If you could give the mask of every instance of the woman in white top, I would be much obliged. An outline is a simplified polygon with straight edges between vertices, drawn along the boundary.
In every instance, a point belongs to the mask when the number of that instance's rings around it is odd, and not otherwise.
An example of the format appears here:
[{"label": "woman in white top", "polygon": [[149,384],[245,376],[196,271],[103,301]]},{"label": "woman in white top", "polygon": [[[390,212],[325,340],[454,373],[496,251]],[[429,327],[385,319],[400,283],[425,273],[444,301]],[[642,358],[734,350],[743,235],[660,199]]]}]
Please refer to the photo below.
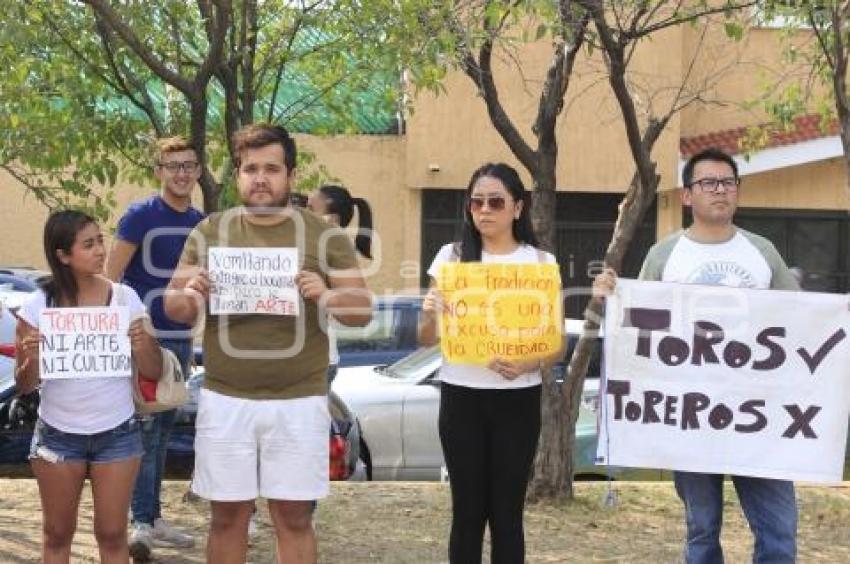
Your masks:
[{"label": "woman in white top", "polygon": [[[41,383],[39,412],[30,453],[31,464],[38,483],[43,513],[43,562],[69,562],[81,491],[86,476],[90,476],[94,507],[94,530],[102,562],[128,562],[127,521],[130,498],[142,452],[141,434],[135,421],[130,377],[48,379]],[[132,320],[129,333],[133,358],[141,373],[157,380],[161,374],[161,352],[156,342],[143,328],[144,307],[132,288],[111,282],[102,275],[105,255],[102,232],[92,217],[77,211],[58,211],[49,216],[44,231],[44,249],[53,276],[23,304],[18,314],[16,385],[20,393],[27,393],[38,387],[40,374],[39,349],[39,321],[41,310],[47,307],[85,307],[125,305]]]},{"label": "woman in white top", "polygon": [[[441,395],[439,431],[452,492],[452,521],[448,557],[452,563],[480,562],[484,527],[489,524],[492,550],[491,563],[524,563],[523,513],[525,494],[540,430],[541,367],[558,361],[561,351],[545,359],[512,361],[493,357],[485,367],[444,362],[441,371]],[[440,264],[446,262],[525,263],[556,262],[553,256],[538,249],[531,223],[526,192],[517,172],[510,165],[485,164],[473,174],[468,187],[461,242],[446,245],[439,251],[428,271],[432,278],[432,287],[424,300],[419,332],[420,343],[427,346],[439,343],[437,318],[443,311],[442,299],[433,282]]]}]

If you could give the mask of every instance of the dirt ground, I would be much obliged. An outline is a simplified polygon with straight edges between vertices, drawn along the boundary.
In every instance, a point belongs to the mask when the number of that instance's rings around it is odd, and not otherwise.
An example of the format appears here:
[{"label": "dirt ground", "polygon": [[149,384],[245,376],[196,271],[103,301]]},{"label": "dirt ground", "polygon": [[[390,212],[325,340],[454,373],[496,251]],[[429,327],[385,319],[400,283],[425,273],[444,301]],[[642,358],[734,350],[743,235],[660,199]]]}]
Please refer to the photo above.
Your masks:
[{"label": "dirt ground", "polygon": [[[576,502],[564,505],[537,504],[527,508],[526,527],[528,561],[537,563],[572,562],[675,562],[680,559],[683,530],[681,506],[670,483],[621,483],[612,484],[618,505],[611,509],[602,507],[608,486],[603,483],[578,483]],[[331,497],[320,502],[316,519],[321,563],[404,563],[445,562],[449,509],[448,485],[440,483],[354,483],[334,483]],[[840,487],[798,486],[800,511],[799,562],[850,562],[850,482]],[[0,480],[0,563],[38,562],[40,546],[40,511],[36,484],[32,479]],[[203,547],[207,524],[207,504],[182,501],[187,482],[175,481],[164,485],[165,516],[177,525],[198,535],[196,548],[189,550],[156,549],[157,563],[203,563]],[[723,542],[728,562],[749,562],[752,542],[732,488],[727,489]],[[73,562],[95,562],[97,553],[93,536],[90,495],[85,491],[73,551]],[[270,541],[272,531],[264,508],[260,512],[259,533],[251,545],[249,563],[274,562]]]}]

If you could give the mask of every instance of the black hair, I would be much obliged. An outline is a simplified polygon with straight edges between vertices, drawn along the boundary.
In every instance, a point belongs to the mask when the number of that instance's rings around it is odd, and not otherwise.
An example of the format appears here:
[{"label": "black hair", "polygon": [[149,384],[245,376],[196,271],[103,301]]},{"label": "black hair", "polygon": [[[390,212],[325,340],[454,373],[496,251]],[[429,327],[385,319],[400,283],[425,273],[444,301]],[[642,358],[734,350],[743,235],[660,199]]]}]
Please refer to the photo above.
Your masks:
[{"label": "black hair", "polygon": [[295,141],[284,127],[265,123],[256,123],[244,126],[233,134],[232,141],[235,169],[239,169],[241,165],[242,152],[247,149],[256,149],[275,144],[280,144],[284,152],[284,162],[289,174],[294,170],[297,160],[297,151]]},{"label": "black hair", "polygon": [[78,287],[76,279],[70,267],[60,260],[57,251],[61,251],[65,254],[70,254],[78,233],[87,226],[97,222],[90,215],[76,210],[62,210],[54,212],[49,216],[45,225],[43,238],[45,257],[49,266],[52,276],[42,283],[42,288],[46,295],[47,303],[53,306],[58,306],[62,298],[72,306],[77,306]]},{"label": "black hair", "polygon": [[297,192],[290,192],[288,197],[288,201],[289,205],[293,207],[304,208],[307,206],[307,197],[305,194]]},{"label": "black hair", "polygon": [[482,246],[481,235],[474,223],[469,206],[469,200],[473,189],[477,181],[483,177],[490,177],[499,180],[516,202],[524,202],[518,219],[514,219],[512,226],[512,233],[515,240],[519,243],[523,243],[533,246],[538,245],[530,217],[530,198],[516,170],[512,167],[504,163],[487,163],[476,170],[471,177],[466,192],[466,200],[464,208],[464,219],[462,227],[459,256],[462,262],[481,261]]},{"label": "black hair", "polygon": [[683,185],[686,188],[690,188],[693,182],[693,172],[695,167],[699,162],[706,161],[722,162],[728,164],[731,168],[736,179],[739,178],[737,163],[730,155],[720,149],[715,147],[711,147],[700,152],[694,155],[688,160],[683,169],[682,175]]},{"label": "black hair", "polygon": [[365,257],[371,259],[371,242],[372,214],[370,206],[365,199],[353,197],[347,189],[341,186],[333,185],[323,185],[318,189],[327,202],[327,213],[338,215],[340,227],[348,227],[353,217],[354,207],[358,214],[359,231],[355,238],[355,248]]}]

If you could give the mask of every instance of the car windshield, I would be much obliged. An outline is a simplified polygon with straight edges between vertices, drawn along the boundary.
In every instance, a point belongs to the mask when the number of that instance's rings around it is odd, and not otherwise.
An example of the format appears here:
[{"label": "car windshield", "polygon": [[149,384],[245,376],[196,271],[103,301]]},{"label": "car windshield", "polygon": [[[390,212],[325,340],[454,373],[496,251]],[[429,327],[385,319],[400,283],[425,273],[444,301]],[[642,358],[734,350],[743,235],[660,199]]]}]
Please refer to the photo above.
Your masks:
[{"label": "car windshield", "polygon": [[362,327],[351,327],[343,325],[334,319],[331,321],[336,332],[337,344],[340,351],[347,350],[380,350],[392,348],[396,340],[394,335],[395,315],[392,309],[381,309],[374,312],[372,318],[368,324]]},{"label": "car windshield", "polygon": [[426,377],[436,371],[442,365],[442,356],[439,346],[434,347],[420,348],[397,362],[389,366],[386,371],[386,376],[402,379],[418,379]]}]

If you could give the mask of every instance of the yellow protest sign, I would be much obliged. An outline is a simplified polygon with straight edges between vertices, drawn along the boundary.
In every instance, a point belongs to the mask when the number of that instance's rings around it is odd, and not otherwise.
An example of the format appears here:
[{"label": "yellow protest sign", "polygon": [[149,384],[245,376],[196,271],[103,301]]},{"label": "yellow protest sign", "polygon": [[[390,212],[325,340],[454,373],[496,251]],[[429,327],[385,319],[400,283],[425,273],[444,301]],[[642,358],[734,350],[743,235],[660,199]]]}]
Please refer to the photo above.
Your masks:
[{"label": "yellow protest sign", "polygon": [[473,364],[485,364],[495,358],[511,360],[544,358],[560,348],[562,337],[563,319],[560,293],[561,287],[559,267],[555,264],[448,263],[441,265],[437,278],[437,284],[447,307],[439,319],[442,353],[449,362]]}]

